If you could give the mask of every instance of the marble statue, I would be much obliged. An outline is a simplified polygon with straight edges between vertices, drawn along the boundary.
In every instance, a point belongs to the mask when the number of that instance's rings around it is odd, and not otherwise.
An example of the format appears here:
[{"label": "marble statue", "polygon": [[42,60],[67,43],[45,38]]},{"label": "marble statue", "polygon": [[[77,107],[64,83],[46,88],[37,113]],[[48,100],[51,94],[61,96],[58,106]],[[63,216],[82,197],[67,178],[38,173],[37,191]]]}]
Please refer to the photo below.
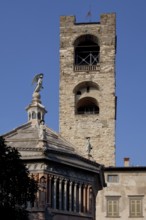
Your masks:
[{"label": "marble statue", "polygon": [[38,75],[37,73],[33,79],[32,84],[36,83],[36,87],[35,88],[34,93],[39,93],[41,89],[43,89],[42,83],[43,81],[43,75],[44,77],[43,73],[39,73]]}]

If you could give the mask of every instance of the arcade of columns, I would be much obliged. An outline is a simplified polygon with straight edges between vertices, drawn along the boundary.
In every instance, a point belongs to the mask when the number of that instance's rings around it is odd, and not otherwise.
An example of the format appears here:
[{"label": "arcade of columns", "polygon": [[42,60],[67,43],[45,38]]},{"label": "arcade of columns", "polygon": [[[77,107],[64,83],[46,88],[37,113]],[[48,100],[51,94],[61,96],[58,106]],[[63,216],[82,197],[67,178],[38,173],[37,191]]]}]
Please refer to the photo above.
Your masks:
[{"label": "arcade of columns", "polygon": [[64,211],[74,212],[88,214],[92,214],[94,210],[93,211],[94,204],[93,206],[94,200],[94,195],[92,187],[90,183],[86,183],[72,180],[55,175],[45,175],[35,174],[34,177],[38,180],[39,184],[39,190],[37,196],[37,200],[34,205],[34,208],[40,207],[40,208],[45,206],[46,203],[48,208],[56,209]]}]

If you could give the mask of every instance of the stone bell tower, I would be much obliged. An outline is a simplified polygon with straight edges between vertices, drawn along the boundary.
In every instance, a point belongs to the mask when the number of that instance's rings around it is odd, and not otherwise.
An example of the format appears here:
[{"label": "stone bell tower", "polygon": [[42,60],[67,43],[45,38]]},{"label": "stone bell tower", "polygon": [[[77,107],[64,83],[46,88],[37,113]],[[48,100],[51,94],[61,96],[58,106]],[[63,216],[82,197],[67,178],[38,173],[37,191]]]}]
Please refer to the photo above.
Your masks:
[{"label": "stone bell tower", "polygon": [[100,15],[100,22],[76,23],[74,16],[61,16],[60,21],[60,119],[60,134],[75,145],[77,149],[82,155],[105,165],[106,166],[115,166],[115,131],[116,109],[115,80],[115,65],[116,43],[116,17],[115,13],[110,13]]}]

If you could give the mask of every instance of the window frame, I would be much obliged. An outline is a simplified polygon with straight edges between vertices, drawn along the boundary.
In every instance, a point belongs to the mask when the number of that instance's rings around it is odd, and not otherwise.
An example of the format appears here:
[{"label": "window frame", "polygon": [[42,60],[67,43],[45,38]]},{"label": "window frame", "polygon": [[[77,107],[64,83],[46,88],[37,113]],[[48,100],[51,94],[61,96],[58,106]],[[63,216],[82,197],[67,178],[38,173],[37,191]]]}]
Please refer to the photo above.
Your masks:
[{"label": "window frame", "polygon": [[107,182],[112,183],[118,183],[119,181],[119,175],[117,174],[107,174]]},{"label": "window frame", "polygon": [[121,196],[107,196],[106,199],[106,217],[111,218],[118,218],[120,217],[119,210],[120,212],[119,208],[120,207],[119,205],[119,201]]},{"label": "window frame", "polygon": [[136,195],[138,196],[129,196],[129,217],[136,218],[143,217],[143,197],[145,196],[141,195]]}]

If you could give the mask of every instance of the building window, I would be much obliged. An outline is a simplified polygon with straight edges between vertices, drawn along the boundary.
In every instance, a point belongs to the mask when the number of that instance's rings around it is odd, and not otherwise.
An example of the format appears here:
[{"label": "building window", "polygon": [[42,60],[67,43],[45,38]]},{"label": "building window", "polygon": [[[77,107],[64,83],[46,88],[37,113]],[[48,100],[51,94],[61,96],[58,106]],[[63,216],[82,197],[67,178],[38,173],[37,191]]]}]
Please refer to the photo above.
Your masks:
[{"label": "building window", "polygon": [[80,66],[81,68],[75,68],[75,70],[79,70],[81,71],[86,69],[87,70],[97,70],[94,68],[85,68],[89,66],[89,67],[96,66],[99,62],[99,57],[100,49],[99,45],[98,40],[95,36],[91,35],[83,35],[76,39],[76,41],[74,43],[74,49],[75,59],[74,63],[76,67]]},{"label": "building window", "polygon": [[142,209],[143,196],[129,196],[129,216],[132,217],[141,217],[143,216]]},{"label": "building window", "polygon": [[110,182],[115,183],[119,182],[119,176],[117,175],[107,175],[107,182]]},{"label": "building window", "polygon": [[32,115],[32,119],[36,119],[36,114],[33,110]]},{"label": "building window", "polygon": [[41,119],[41,114],[42,113],[38,112],[38,119]]},{"label": "building window", "polygon": [[119,217],[119,201],[120,197],[118,196],[108,196],[107,199],[107,217]]},{"label": "building window", "polygon": [[29,111],[29,120],[31,120],[31,113]]},{"label": "building window", "polygon": [[87,97],[80,99],[77,104],[76,113],[79,114],[99,114],[99,109],[96,99],[95,99],[91,97]]},{"label": "building window", "polygon": [[73,92],[75,95],[75,114],[81,114],[79,115],[86,114],[99,114],[99,104],[97,100],[94,96],[96,95],[94,94],[98,94],[99,89],[100,90],[98,85],[96,83],[89,81],[84,81],[79,84],[74,88]]}]

